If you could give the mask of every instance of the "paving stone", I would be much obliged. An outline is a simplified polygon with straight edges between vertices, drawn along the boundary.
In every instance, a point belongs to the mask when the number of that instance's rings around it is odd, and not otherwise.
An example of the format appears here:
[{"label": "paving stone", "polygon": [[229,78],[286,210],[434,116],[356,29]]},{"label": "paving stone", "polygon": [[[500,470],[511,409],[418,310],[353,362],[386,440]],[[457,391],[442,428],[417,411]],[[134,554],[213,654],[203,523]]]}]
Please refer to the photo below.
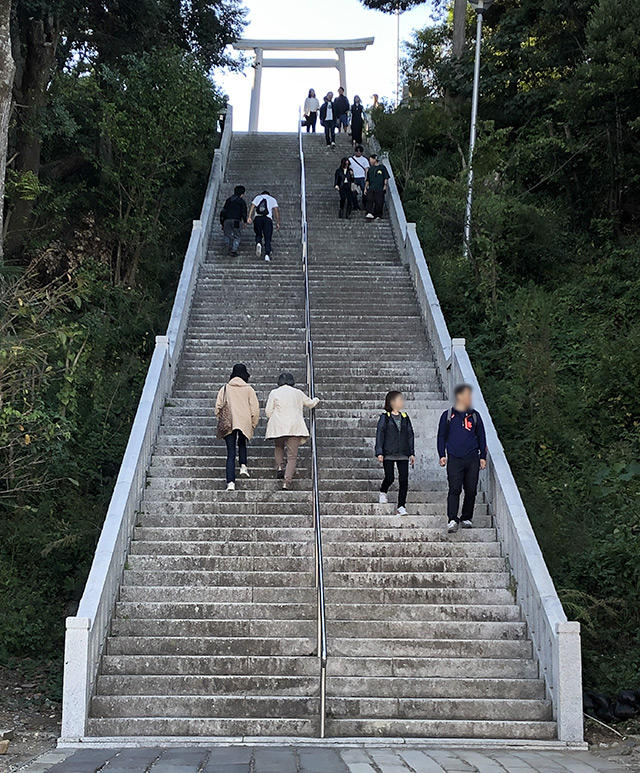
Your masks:
[{"label": "paving stone", "polygon": [[107,761],[112,759],[118,752],[118,750],[92,749],[80,749],[63,761],[50,768],[51,773],[93,773],[103,767]]},{"label": "paving stone", "polygon": [[344,749],[340,751],[340,755],[347,766],[349,773],[377,773],[371,763],[371,759],[363,749]]},{"label": "paving stone", "polygon": [[398,750],[397,754],[417,773],[443,773],[443,769],[438,762],[431,758],[424,751],[412,749],[403,750]]},{"label": "paving stone", "polygon": [[484,773],[505,773],[505,768],[497,761],[488,756],[486,753],[480,751],[461,749],[456,751],[456,755],[470,764],[474,770],[481,771]]},{"label": "paving stone", "polygon": [[254,757],[254,769],[255,773],[297,773],[297,764],[295,752],[292,747],[270,748],[259,748],[255,748]]},{"label": "paving stone", "polygon": [[161,756],[163,749],[156,747],[141,747],[139,748],[123,749],[119,754],[110,761],[108,768],[109,773],[145,773],[147,769]]},{"label": "paving stone", "polygon": [[433,749],[424,750],[428,756],[435,760],[441,767],[449,773],[449,771],[473,771],[473,767],[467,762],[461,758],[454,752]]},{"label": "paving stone", "polygon": [[323,748],[310,748],[302,747],[298,749],[298,754],[300,766],[300,773],[342,773],[347,773],[348,769],[337,751],[333,749]]},{"label": "paving stone", "polygon": [[197,773],[210,754],[210,750],[206,749],[191,747],[183,747],[185,748],[170,749],[163,752],[161,757],[153,765],[151,769],[151,773]]},{"label": "paving stone", "polygon": [[380,749],[370,749],[369,753],[375,764],[379,766],[384,773],[408,773],[407,767],[402,759],[398,756],[394,750]]},{"label": "paving stone", "polygon": [[202,773],[250,773],[251,763],[253,756],[253,749],[250,747],[232,747],[214,748],[211,752],[208,762],[203,769]]}]

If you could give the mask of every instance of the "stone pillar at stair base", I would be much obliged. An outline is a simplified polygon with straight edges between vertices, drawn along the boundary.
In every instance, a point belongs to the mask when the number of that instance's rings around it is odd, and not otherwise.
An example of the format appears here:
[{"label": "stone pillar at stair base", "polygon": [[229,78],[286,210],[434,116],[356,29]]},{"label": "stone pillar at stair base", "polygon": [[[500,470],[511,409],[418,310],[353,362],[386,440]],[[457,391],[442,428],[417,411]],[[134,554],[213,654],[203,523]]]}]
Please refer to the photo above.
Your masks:
[{"label": "stone pillar at stair base", "polygon": [[89,679],[89,641],[90,619],[82,617],[68,617],[66,621],[63,703],[61,738],[66,741],[77,741],[84,737],[88,710],[87,686]]},{"label": "stone pillar at stair base", "polygon": [[556,694],[558,738],[569,744],[582,744],[584,740],[581,670],[580,624],[574,621],[557,623],[557,637],[555,647],[555,653],[554,674]]}]

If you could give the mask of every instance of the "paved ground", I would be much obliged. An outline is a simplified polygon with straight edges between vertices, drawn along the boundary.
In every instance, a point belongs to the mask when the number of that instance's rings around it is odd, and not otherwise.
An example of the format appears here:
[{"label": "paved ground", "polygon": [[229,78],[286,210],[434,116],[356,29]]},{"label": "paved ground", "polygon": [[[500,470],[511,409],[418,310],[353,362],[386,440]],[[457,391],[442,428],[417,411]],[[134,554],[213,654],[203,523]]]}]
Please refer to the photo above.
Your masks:
[{"label": "paved ground", "polygon": [[60,751],[51,752],[23,769],[24,773],[153,773],[465,773],[612,773],[630,769],[584,752],[465,750],[447,750],[411,748],[337,748],[301,747],[232,747],[208,749],[204,748],[147,748],[116,750],[84,749],[72,753]]}]

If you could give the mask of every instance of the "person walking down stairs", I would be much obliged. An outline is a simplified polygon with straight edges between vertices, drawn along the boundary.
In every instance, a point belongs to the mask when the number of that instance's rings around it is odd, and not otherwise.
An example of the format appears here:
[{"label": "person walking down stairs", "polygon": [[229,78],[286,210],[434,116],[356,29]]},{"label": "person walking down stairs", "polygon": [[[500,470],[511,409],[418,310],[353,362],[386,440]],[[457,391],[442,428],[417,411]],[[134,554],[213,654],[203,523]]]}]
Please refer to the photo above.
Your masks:
[{"label": "person walking down stairs", "polygon": [[319,113],[321,123],[324,128],[326,145],[331,147],[335,147],[336,117],[333,99],[333,93],[329,92],[325,97]]},{"label": "person walking down stairs", "polygon": [[249,213],[248,224],[253,223],[256,246],[256,255],[259,259],[264,252],[264,260],[268,263],[271,259],[273,230],[275,221],[275,228],[279,231],[281,223],[280,212],[277,200],[266,189],[253,199]]},{"label": "person walking down stairs", "polygon": [[[443,413],[440,419],[437,440],[438,452],[441,466],[446,466],[449,487],[447,501],[448,533],[457,533],[459,526],[471,529],[480,469],[485,469],[487,451],[486,436],[482,418],[472,406],[472,387],[466,384],[460,384],[454,390],[454,406]],[[458,515],[460,496],[463,489],[464,495],[461,516]]]},{"label": "person walking down stairs", "polygon": [[234,192],[232,196],[227,198],[220,213],[220,221],[228,247],[230,256],[237,257],[242,233],[242,228],[247,221],[247,206],[244,199],[245,187],[241,185],[234,187]]},{"label": "person walking down stairs", "polygon": [[[304,419],[303,412],[304,407],[311,409],[316,407],[319,402],[319,397],[310,398],[302,390],[295,388],[295,381],[292,373],[284,372],[278,377],[278,387],[270,392],[266,407],[266,415],[268,419],[266,438],[274,440],[277,478],[284,479],[283,489],[288,489],[291,485],[295,472],[299,447],[310,435]],[[285,468],[285,448],[287,457]]]},{"label": "person walking down stairs", "polygon": [[338,217],[349,219],[351,215],[353,205],[355,181],[353,170],[351,168],[350,161],[347,157],[343,157],[340,162],[340,166],[336,171],[334,177],[334,187],[339,192],[340,198]]},{"label": "person walking down stairs", "polygon": [[344,88],[340,87],[338,90],[338,95],[333,102],[334,110],[334,114],[336,122],[336,128],[338,132],[342,131],[346,133],[349,125],[349,114],[350,104],[348,98],[346,97]]},{"label": "person walking down stairs", "polygon": [[[355,148],[354,153],[349,160],[354,176],[355,185],[361,190],[362,196],[362,208],[364,209],[366,205],[364,193],[367,177],[370,166],[369,161],[364,154],[364,149],[362,145],[358,144]],[[357,191],[355,189],[353,197],[353,209],[360,209]]]},{"label": "person walking down stairs", "polygon": [[382,218],[384,208],[385,196],[388,187],[389,173],[385,166],[379,162],[377,154],[371,154],[369,159],[370,167],[367,173],[367,180],[365,186],[366,206],[367,212],[366,219]]},{"label": "person walking down stairs", "polygon": [[252,437],[259,420],[260,412],[259,403],[255,390],[248,384],[250,375],[245,365],[240,363],[234,365],[228,383],[219,390],[216,401],[215,414],[218,420],[218,436],[223,437],[227,447],[226,470],[227,491],[235,490],[236,470],[236,446],[240,464],[240,476],[251,477],[248,468],[247,443]]},{"label": "person walking down stairs", "polygon": [[318,111],[320,107],[320,104],[314,89],[310,89],[304,103],[303,114],[305,119],[304,124],[307,133],[311,132],[316,133],[316,126]]},{"label": "person walking down stairs", "polygon": [[397,515],[407,515],[406,502],[408,490],[409,464],[413,467],[415,463],[414,434],[411,421],[404,409],[404,398],[401,392],[393,390],[388,392],[385,399],[385,409],[378,422],[376,435],[375,452],[379,462],[383,465],[385,476],[380,488],[379,503],[385,505],[388,501],[387,493],[394,481],[394,466],[397,467],[399,487],[397,507]]},{"label": "person walking down stairs", "polygon": [[365,116],[364,107],[359,96],[357,94],[351,107],[351,130],[352,142],[355,148],[363,142],[363,132]]}]

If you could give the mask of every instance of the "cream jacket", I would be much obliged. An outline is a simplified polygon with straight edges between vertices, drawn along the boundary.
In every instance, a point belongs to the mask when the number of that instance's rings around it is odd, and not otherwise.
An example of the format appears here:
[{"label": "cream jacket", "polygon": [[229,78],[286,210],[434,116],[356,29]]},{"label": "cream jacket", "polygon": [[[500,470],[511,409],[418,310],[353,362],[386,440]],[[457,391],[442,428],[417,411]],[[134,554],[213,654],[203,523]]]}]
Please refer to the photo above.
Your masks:
[{"label": "cream jacket", "polygon": [[286,436],[294,436],[306,438],[310,435],[303,416],[303,407],[312,408],[318,404],[319,398],[310,398],[297,388],[288,385],[284,385],[270,392],[266,407],[266,414],[268,418],[266,433],[266,438],[274,438]]},{"label": "cream jacket", "polygon": [[[240,430],[248,440],[252,438],[254,430],[258,423],[260,412],[258,399],[254,389],[241,378],[235,377],[226,384],[226,398],[230,407],[232,419],[232,428]],[[216,418],[218,416],[224,402],[224,396],[225,386],[218,391],[215,409]]]}]

